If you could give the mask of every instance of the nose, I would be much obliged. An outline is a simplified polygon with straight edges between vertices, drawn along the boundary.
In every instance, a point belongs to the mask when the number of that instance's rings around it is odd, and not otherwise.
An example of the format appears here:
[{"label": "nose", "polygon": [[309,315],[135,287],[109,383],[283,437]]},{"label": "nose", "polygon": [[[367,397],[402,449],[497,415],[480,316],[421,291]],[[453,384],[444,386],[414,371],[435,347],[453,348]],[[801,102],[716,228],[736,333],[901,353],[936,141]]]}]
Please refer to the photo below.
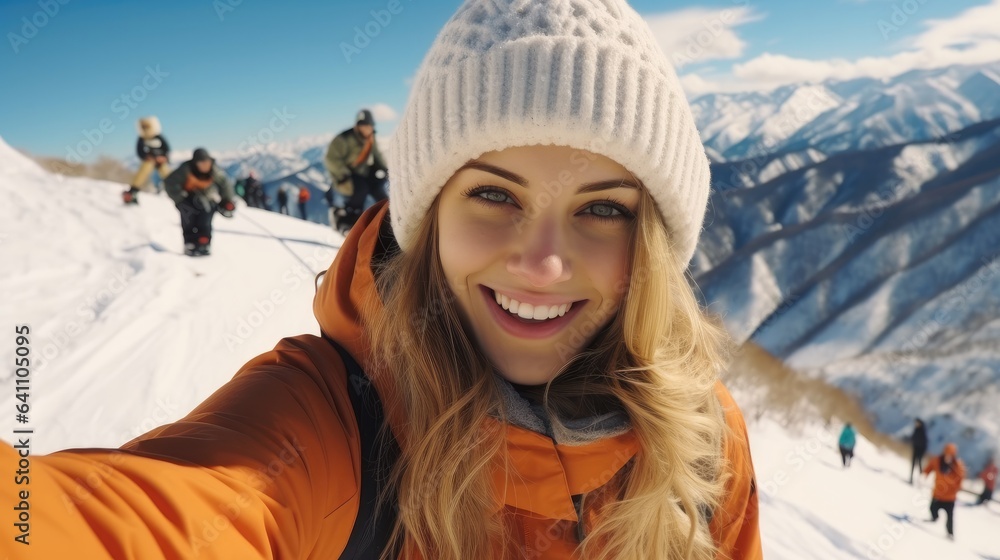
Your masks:
[{"label": "nose", "polygon": [[527,225],[520,237],[521,249],[511,254],[507,261],[507,271],[513,275],[526,280],[531,286],[541,288],[569,280],[572,275],[564,237],[553,221],[536,219],[534,224]]}]

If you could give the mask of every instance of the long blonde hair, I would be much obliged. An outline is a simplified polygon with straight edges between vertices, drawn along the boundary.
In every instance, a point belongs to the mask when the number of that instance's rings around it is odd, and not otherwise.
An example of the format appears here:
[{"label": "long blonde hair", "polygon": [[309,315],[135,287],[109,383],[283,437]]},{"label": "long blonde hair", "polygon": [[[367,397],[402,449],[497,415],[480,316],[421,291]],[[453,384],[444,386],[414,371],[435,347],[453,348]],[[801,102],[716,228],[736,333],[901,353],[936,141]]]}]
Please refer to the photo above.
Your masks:
[{"label": "long blonde hair", "polygon": [[[579,410],[580,399],[616,403],[628,416],[640,446],[639,452],[607,485],[585,497],[584,507],[600,512],[577,551],[581,559],[712,559],[716,553],[705,514],[718,505],[724,484],[722,451],[725,423],[713,387],[728,355],[729,340],[723,329],[704,315],[670,246],[667,227],[644,189],[631,242],[631,275],[618,310],[587,350],[572,358],[544,391],[544,403],[556,419],[564,410]],[[377,374],[392,376],[400,402],[386,404],[403,410],[404,426],[400,456],[391,473],[399,511],[392,541],[429,559],[493,558],[506,547],[504,521],[496,515],[491,474],[504,452],[503,431],[486,429],[488,417],[506,419],[491,365],[464,329],[438,256],[436,201],[421,224],[413,249],[390,256],[376,280],[381,297],[367,325]]]}]

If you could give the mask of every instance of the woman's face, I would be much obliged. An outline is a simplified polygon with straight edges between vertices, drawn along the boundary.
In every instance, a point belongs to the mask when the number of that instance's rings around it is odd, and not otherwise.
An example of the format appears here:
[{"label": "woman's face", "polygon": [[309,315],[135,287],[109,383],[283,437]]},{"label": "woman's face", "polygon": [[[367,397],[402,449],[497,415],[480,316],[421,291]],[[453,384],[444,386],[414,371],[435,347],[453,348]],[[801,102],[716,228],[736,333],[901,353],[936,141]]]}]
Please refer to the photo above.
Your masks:
[{"label": "woman's face", "polygon": [[573,148],[552,146],[528,146],[487,153],[463,166],[446,184],[440,196],[438,217],[440,258],[467,329],[500,373],[511,382],[533,386],[547,382],[612,320],[627,289],[629,243],[640,198],[640,187],[625,168],[604,156]]}]

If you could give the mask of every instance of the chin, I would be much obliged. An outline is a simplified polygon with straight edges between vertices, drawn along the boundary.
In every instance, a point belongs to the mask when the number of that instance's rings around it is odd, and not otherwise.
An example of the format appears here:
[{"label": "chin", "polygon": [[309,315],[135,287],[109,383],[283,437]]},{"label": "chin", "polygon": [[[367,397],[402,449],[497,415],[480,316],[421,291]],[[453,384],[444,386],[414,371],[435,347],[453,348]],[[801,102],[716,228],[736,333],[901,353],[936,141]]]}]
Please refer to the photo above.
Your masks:
[{"label": "chin", "polygon": [[[520,359],[512,361],[491,360],[501,376],[510,382],[523,385],[543,385],[556,376],[566,362],[561,362],[557,360],[545,360],[533,359],[523,354]],[[539,368],[538,363],[547,364]]]}]

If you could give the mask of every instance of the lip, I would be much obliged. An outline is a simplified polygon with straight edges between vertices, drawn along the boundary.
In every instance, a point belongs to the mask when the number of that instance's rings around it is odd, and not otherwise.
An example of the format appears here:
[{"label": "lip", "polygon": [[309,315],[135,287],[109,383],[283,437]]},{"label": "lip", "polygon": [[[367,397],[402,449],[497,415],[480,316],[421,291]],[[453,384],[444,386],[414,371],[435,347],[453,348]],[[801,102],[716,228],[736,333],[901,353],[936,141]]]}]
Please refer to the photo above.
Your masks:
[{"label": "lip", "polygon": [[[567,326],[572,319],[585,305],[587,300],[575,301],[573,307],[569,309],[565,315],[538,324],[525,323],[513,316],[497,304],[492,289],[481,285],[481,290],[485,303],[499,325],[508,333],[519,338],[534,339],[542,339],[551,337]],[[511,294],[501,290],[501,293]]]}]

